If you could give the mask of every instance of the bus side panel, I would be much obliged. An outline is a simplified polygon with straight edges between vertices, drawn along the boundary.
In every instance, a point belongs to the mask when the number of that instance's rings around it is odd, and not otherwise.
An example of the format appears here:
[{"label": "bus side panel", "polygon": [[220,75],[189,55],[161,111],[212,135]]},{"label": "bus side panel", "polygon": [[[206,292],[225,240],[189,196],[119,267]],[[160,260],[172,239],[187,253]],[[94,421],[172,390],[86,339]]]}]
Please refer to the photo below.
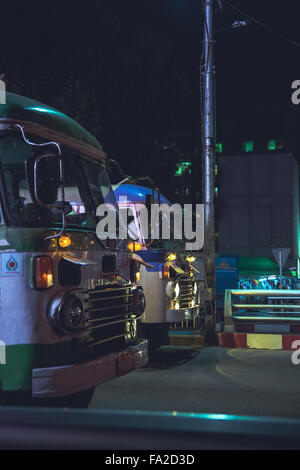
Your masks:
[{"label": "bus side panel", "polygon": [[146,266],[141,266],[141,278],[140,285],[143,287],[146,299],[146,307],[145,312],[142,318],[142,323],[166,323],[166,305],[165,303],[166,295],[165,291],[166,287],[166,282],[160,277],[161,273],[161,263],[152,263],[156,267],[152,270],[147,270]]},{"label": "bus side panel", "polygon": [[34,345],[30,344],[20,344],[18,345],[8,345],[5,349],[5,364],[0,364],[0,388],[4,391],[14,391],[29,390],[31,389],[32,373],[32,367],[34,360]]},{"label": "bus side panel", "polygon": [[[3,252],[0,256],[1,260],[0,305],[0,342],[5,345],[5,364],[0,364],[0,389],[7,391],[30,390],[32,382],[32,369],[39,367],[63,365],[77,359],[81,352],[75,353],[72,348],[72,339],[81,338],[82,333],[66,336],[58,336],[51,326],[48,317],[49,306],[54,299],[61,297],[73,288],[62,288],[58,282],[57,270],[58,262],[61,258],[61,254],[55,253],[43,253],[43,255],[51,256],[53,260],[54,272],[54,286],[47,290],[37,290],[30,287],[31,283],[29,266],[32,256],[36,256],[40,253],[11,253],[12,260],[18,262],[18,270],[9,274],[6,267],[8,256]],[[88,276],[83,269],[83,277],[81,285],[88,286]],[[99,268],[95,267],[94,278]]]}]

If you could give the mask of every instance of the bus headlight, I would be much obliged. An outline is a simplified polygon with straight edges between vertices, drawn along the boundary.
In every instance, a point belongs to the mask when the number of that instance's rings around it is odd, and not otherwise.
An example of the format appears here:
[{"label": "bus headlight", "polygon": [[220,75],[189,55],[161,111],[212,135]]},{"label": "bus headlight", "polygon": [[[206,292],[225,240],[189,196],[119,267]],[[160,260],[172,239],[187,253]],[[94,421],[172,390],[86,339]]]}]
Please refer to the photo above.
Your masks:
[{"label": "bus headlight", "polygon": [[194,282],[193,289],[193,293],[196,297],[196,295],[198,291],[198,286],[197,282]]},{"label": "bus headlight", "polygon": [[75,297],[71,296],[66,301],[62,307],[61,312],[61,316],[64,327],[69,331],[74,331],[80,328],[83,317],[83,307],[81,301]]},{"label": "bus headlight", "polygon": [[178,298],[180,295],[180,286],[178,282],[177,281],[173,287],[173,290],[174,298]]},{"label": "bus headlight", "polygon": [[71,294],[64,296],[63,299],[58,297],[52,302],[50,306],[48,318],[57,334],[60,335],[72,334],[81,330],[84,328],[84,309],[83,304],[79,296],[75,295],[71,293]]},{"label": "bus headlight", "polygon": [[167,284],[166,289],[166,293],[169,298],[173,300],[179,298],[180,294],[180,286],[178,282],[171,282],[171,281]]}]

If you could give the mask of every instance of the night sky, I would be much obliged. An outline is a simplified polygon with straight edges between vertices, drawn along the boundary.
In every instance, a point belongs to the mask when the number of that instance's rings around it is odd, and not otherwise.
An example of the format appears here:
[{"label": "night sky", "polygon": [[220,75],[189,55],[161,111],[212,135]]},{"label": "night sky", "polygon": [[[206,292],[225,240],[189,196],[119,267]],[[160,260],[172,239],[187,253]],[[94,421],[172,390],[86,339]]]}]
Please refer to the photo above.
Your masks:
[{"label": "night sky", "polygon": [[[180,155],[162,154],[161,149],[167,136],[184,132],[190,133],[194,145],[198,144],[200,123],[199,70],[202,42],[202,13],[200,0],[95,0],[72,2],[65,0],[54,0],[50,2],[29,1],[2,4],[1,12],[2,22],[1,26],[2,46],[0,72],[4,74],[8,89],[57,107],[77,120],[98,137],[107,153],[120,160],[126,171],[137,174],[148,173],[162,184],[166,175],[174,171],[174,166]],[[292,81],[300,78],[299,64],[300,48],[252,23],[245,28],[230,29],[232,21],[246,19],[223,1],[223,10],[216,13],[216,31],[217,109],[218,119],[222,121],[224,106],[230,106],[241,101],[281,100],[286,104],[290,103]],[[291,40],[300,43],[299,19],[300,6],[298,1],[275,2],[270,0],[231,0],[232,4]]]}]

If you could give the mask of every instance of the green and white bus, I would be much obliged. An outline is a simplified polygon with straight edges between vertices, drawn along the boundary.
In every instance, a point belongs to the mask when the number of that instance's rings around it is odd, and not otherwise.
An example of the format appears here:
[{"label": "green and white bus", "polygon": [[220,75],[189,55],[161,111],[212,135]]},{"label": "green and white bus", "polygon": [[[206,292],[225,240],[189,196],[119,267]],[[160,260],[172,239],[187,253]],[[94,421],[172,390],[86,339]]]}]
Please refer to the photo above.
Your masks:
[{"label": "green and white bus", "polygon": [[19,404],[28,399],[30,403],[81,406],[86,406],[96,385],[145,365],[148,359],[147,341],[137,338],[135,325],[146,307],[143,289],[121,276],[119,267],[130,263],[130,256],[117,252],[115,240],[101,241],[96,236],[96,211],[99,204],[107,203],[112,210],[119,211],[106,171],[107,158],[97,140],[76,122],[58,111],[40,103],[8,92],[5,105],[0,105],[0,248],[1,270],[0,295],[0,396],[2,404]]}]

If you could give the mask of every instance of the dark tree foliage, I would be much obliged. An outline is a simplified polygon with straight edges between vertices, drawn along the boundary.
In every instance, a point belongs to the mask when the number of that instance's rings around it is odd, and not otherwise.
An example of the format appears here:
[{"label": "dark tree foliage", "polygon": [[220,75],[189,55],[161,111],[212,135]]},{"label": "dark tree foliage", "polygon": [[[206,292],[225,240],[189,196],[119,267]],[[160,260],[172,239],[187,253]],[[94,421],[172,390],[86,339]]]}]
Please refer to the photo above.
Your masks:
[{"label": "dark tree foliage", "polygon": [[13,32],[8,21],[3,26],[1,35],[9,37],[13,35],[14,39],[8,48],[3,51],[0,72],[4,73],[9,90],[34,98],[53,106],[77,120],[98,138],[106,152],[121,163],[126,173],[137,175],[148,175],[167,187],[176,167],[176,152],[161,152],[160,143],[166,133],[189,129],[194,106],[194,89],[184,68],[177,60],[175,48],[167,34],[154,31],[147,25],[133,19],[129,22],[125,20],[120,2],[112,0],[90,0],[86,2],[71,2],[67,0],[54,0],[50,2],[21,2],[16,10],[14,5],[5,5],[5,16],[13,19]]}]

